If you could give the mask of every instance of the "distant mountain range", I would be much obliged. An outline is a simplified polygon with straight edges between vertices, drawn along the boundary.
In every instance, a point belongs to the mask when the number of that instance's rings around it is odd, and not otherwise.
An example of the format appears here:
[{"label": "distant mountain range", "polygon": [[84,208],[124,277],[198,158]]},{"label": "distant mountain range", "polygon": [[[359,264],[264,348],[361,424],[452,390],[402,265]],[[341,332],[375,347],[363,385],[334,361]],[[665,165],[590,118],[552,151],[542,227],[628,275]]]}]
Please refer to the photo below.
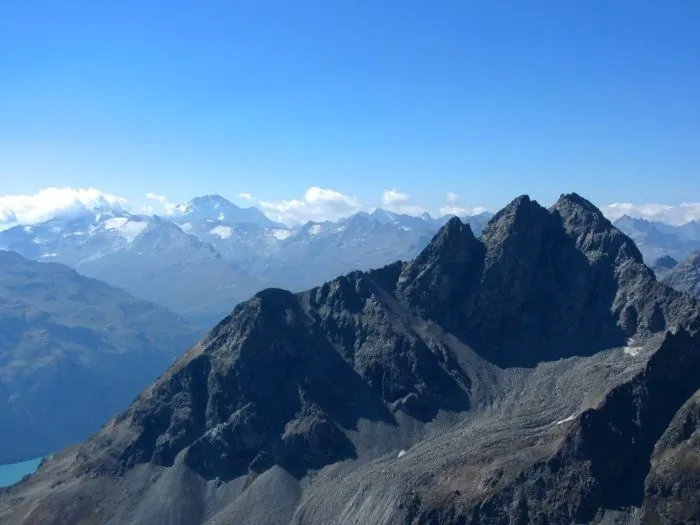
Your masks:
[{"label": "distant mountain range", "polygon": [[634,240],[643,255],[646,262],[652,264],[660,257],[669,256],[677,261],[684,259],[695,251],[700,250],[700,221],[695,220],[680,226],[676,226],[657,221],[624,216],[614,221],[614,225]]},{"label": "distant mountain range", "polygon": [[674,265],[662,274],[661,281],[677,290],[689,292],[700,300],[700,251],[692,254],[684,260]]},{"label": "distant mountain range", "polygon": [[[211,326],[241,302],[265,287],[276,286],[295,291],[303,290],[355,270],[367,270],[399,260],[411,260],[426,246],[434,234],[450,217],[434,218],[427,214],[415,216],[377,209],[370,213],[362,212],[337,221],[311,222],[292,228],[271,220],[256,207],[240,208],[219,195],[206,195],[177,207],[166,217],[131,214],[118,207],[103,207],[96,211],[51,220],[31,226],[19,226],[0,232],[0,249],[11,250],[33,260],[58,262],[71,266],[84,275],[96,278],[123,289],[135,296],[164,306],[199,325]],[[700,248],[700,222],[695,221],[679,226],[623,216],[613,224],[634,240],[648,264],[662,277],[671,260],[681,261]],[[460,218],[469,224],[478,236],[493,214],[482,214]]]},{"label": "distant mountain range", "polygon": [[83,439],[98,429],[105,419],[128,405],[140,390],[160,374],[189,346],[195,342],[199,332],[179,317],[162,307],[136,299],[125,292],[81,275],[64,265],[53,263],[44,264],[28,260],[15,253],[0,250],[0,464],[41,456]]},{"label": "distant mountain range", "polygon": [[[698,465],[700,453],[700,316],[697,301],[658,282],[632,240],[615,228],[588,200],[568,193],[548,209],[521,195],[493,217],[479,238],[458,218],[449,219],[415,258],[366,272],[355,271],[298,294],[268,288],[240,305],[133,402],[86,441],[48,458],[31,478],[0,492],[0,525],[22,525],[67,523],[324,525],[331,524],[413,524],[436,525],[698,523]],[[368,216],[353,217],[367,231]]]},{"label": "distant mountain range", "polygon": [[[96,278],[123,289],[137,297],[163,305],[193,322],[203,325],[212,325],[232,310],[235,305],[267,286],[280,286],[293,290],[304,289],[353,270],[370,268],[415,257],[449,216],[435,219],[426,214],[420,217],[398,214],[379,209],[370,214],[363,212],[336,222],[308,223],[294,229],[270,220],[257,208],[241,209],[217,194],[196,198],[166,217],[129,214],[121,209],[102,209],[95,213],[86,212],[69,218],[60,218],[29,226],[19,226],[0,232],[0,249],[11,250],[33,260],[58,262],[71,266],[84,275]],[[484,213],[466,219],[478,233],[483,228],[491,215]]]}]

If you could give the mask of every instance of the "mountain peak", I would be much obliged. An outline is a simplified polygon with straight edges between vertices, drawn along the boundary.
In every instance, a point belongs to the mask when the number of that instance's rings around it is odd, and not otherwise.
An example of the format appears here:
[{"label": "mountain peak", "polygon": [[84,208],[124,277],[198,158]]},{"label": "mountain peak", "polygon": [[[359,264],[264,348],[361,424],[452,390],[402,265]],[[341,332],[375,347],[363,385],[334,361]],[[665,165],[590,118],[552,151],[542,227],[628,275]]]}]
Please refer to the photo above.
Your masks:
[{"label": "mountain peak", "polygon": [[614,226],[597,207],[587,200],[574,193],[569,194],[563,194],[550,210],[555,215],[559,217],[567,233],[576,240],[577,247],[590,259],[606,258],[615,261],[632,260],[638,263],[643,263],[643,257],[634,242]]},{"label": "mountain peak", "polygon": [[589,201],[574,192],[567,194],[562,194],[552,208],[563,216],[576,216],[576,220],[589,222],[599,224],[606,227],[610,227],[611,223],[607,220],[599,209]]},{"label": "mountain peak", "polygon": [[272,221],[261,211],[257,207],[242,208],[234,204],[225,198],[217,194],[209,194],[191,199],[188,203],[177,207],[179,217],[176,217],[176,222],[189,221],[198,221],[221,222],[232,224],[240,224],[247,223],[254,224],[265,227],[278,227],[280,225]]},{"label": "mountain peak", "polygon": [[231,202],[220,195],[216,194],[210,194],[202,196],[196,197],[190,200],[190,204],[194,206],[209,205],[215,207],[231,207],[241,209],[235,205]]},{"label": "mountain peak", "polygon": [[665,255],[658,258],[653,261],[653,266],[668,269],[670,269],[678,265],[680,263],[675,259],[669,255]]},{"label": "mountain peak", "polygon": [[546,209],[541,206],[537,201],[533,200],[527,195],[521,195],[513,200],[505,207],[493,216],[484,230],[482,238],[487,245],[495,245],[500,243],[513,234],[532,230],[538,224],[549,221],[549,215]]},{"label": "mountain peak", "polygon": [[444,225],[440,229],[435,235],[429,244],[417,258],[416,261],[419,262],[429,257],[432,258],[436,257],[453,256],[457,253],[474,246],[477,241],[469,224],[463,222],[459,217],[453,217]]}]

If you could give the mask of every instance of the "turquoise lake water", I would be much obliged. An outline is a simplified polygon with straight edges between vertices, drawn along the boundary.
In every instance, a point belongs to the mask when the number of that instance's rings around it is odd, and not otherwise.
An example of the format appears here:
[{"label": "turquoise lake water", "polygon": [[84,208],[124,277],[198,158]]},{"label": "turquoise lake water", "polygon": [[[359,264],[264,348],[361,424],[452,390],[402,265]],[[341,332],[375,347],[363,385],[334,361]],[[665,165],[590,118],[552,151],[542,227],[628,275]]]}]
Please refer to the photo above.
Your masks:
[{"label": "turquoise lake water", "polygon": [[0,465],[0,487],[11,485],[22,479],[25,475],[30,474],[35,472],[42,458],[42,457],[13,464]]}]

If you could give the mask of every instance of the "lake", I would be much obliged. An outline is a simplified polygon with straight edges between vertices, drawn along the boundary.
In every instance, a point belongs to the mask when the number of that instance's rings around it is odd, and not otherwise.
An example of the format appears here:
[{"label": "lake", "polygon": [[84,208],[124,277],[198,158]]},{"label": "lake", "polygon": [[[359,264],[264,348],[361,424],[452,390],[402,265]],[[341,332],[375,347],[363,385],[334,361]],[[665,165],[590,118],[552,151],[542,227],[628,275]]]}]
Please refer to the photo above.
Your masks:
[{"label": "lake", "polygon": [[0,487],[3,487],[11,485],[21,480],[24,476],[35,472],[42,458],[41,457],[25,461],[19,463],[0,465]]}]

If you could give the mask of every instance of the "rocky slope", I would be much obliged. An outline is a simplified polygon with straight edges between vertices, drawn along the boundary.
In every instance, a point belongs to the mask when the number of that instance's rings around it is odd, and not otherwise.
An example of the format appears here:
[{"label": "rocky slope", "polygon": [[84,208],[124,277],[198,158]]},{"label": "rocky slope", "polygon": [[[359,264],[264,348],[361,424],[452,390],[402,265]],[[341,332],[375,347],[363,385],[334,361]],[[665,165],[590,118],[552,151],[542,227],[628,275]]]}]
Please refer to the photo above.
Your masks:
[{"label": "rocky slope", "polygon": [[14,462],[50,453],[85,438],[98,429],[105,419],[126,408],[139,391],[160,375],[196,338],[197,333],[180,318],[163,308],[134,298],[101,282],[83,277],[63,265],[29,261],[14,253],[0,251],[0,463]]},{"label": "rocky slope", "polygon": [[[415,260],[364,273],[355,272],[298,295],[269,288],[234,310],[131,405],[86,442],[47,460],[36,475],[0,495],[0,523],[327,524],[431,524],[570,523],[653,520],[655,511],[671,520],[688,512],[667,501],[653,507],[652,488],[666,483],[661,466],[674,444],[655,449],[688,399],[700,388],[700,324],[695,300],[656,282],[636,246],[587,201],[574,194],[562,196],[549,211],[523,195],[492,218],[480,238],[458,219],[450,219]],[[654,466],[660,481],[651,484],[650,461]]]},{"label": "rocky slope", "polygon": [[681,291],[689,292],[697,298],[700,298],[700,250],[691,255],[680,263],[675,266],[662,276],[662,281],[675,289]]}]

